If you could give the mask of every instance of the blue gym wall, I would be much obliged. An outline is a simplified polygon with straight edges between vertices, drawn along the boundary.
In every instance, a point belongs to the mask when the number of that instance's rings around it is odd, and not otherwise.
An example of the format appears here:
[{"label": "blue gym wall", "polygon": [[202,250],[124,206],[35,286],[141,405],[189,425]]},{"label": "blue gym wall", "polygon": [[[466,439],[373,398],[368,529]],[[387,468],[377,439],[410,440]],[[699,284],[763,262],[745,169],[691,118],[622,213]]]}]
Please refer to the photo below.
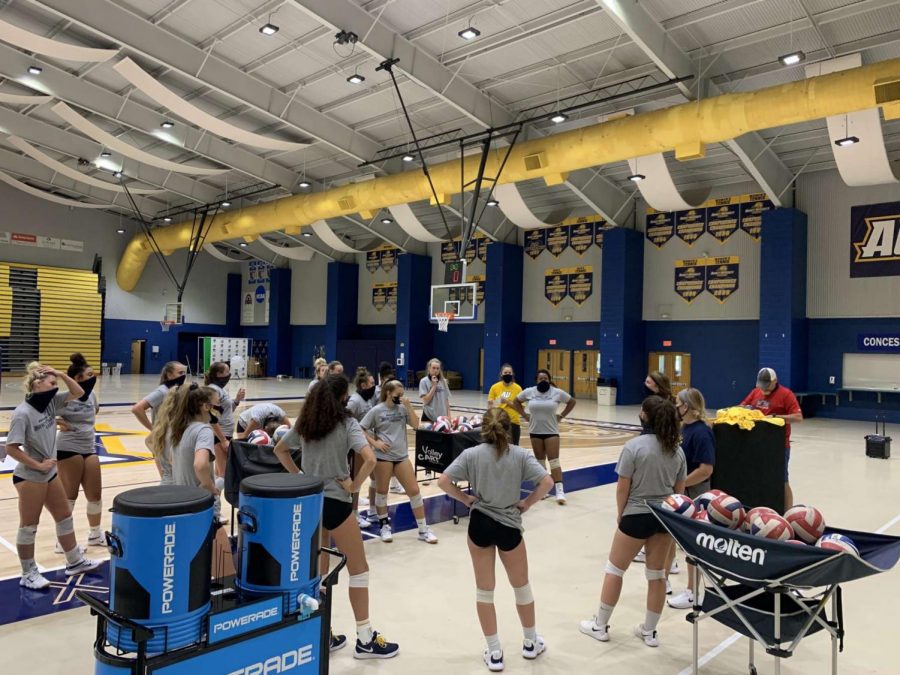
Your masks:
[{"label": "blue gym wall", "polygon": [[[162,332],[159,320],[145,321],[106,318],[103,322],[104,338],[102,349],[102,361],[108,363],[122,363],[122,374],[131,374],[131,344],[133,340],[146,340],[144,363],[144,374],[157,374],[166,362],[172,360],[184,361],[187,355],[190,361],[192,368],[196,368],[197,350],[197,338],[211,336],[231,336],[226,330],[226,326],[221,324],[186,324],[172,327],[169,332]],[[153,345],[159,347],[159,354],[151,354]]]},{"label": "blue gym wall", "polygon": [[[433,356],[440,358],[445,370],[460,372],[463,377],[463,389],[478,390],[480,353],[484,342],[484,325],[477,323],[453,322],[447,332],[438,331],[436,325],[428,325],[432,332]],[[415,371],[425,370],[426,361],[421,363],[409,364]],[[486,380],[490,378],[489,374],[485,373]]]}]

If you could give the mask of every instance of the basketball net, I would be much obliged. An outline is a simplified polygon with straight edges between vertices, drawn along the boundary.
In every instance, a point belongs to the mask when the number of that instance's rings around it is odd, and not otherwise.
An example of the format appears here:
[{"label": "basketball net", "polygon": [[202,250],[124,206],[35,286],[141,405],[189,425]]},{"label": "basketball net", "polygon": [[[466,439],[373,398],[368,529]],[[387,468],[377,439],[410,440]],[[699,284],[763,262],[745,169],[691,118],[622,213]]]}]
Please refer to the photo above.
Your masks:
[{"label": "basketball net", "polygon": [[162,332],[169,332],[171,326],[175,324],[175,323],[176,322],[172,321],[162,320],[164,321],[160,321],[160,324]]},{"label": "basketball net", "polygon": [[455,318],[455,314],[451,312],[440,312],[435,314],[438,326],[438,330],[442,332],[448,332],[449,322]]}]

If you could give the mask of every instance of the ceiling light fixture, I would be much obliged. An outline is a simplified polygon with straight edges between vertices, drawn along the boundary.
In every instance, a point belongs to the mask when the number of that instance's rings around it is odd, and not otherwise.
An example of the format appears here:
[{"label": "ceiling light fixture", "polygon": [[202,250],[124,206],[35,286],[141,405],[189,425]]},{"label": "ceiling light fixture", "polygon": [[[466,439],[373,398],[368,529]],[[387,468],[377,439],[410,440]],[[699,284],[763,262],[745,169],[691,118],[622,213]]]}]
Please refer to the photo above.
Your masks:
[{"label": "ceiling light fixture", "polygon": [[628,180],[629,180],[636,183],[645,180],[646,176],[645,175],[638,173],[633,174],[628,176]]},{"label": "ceiling light fixture", "polygon": [[100,153],[100,157],[103,158],[107,158],[111,157],[111,153],[107,151],[104,151]]},{"label": "ceiling light fixture", "polygon": [[36,66],[29,66],[28,69],[28,73],[32,75],[40,75],[43,71],[44,70],[40,67]]},{"label": "ceiling light fixture", "polygon": [[390,224],[394,222],[392,218],[388,217],[385,217],[381,219],[381,223],[384,224]]},{"label": "ceiling light fixture", "polygon": [[550,119],[553,123],[558,124],[564,122],[569,118],[566,114],[557,112],[557,113],[553,115]]},{"label": "ceiling light fixture", "polygon": [[169,129],[174,127],[174,122],[167,120],[163,122],[162,122],[160,126],[165,129]]},{"label": "ceiling light fixture", "polygon": [[805,60],[806,56],[804,52],[800,50],[780,56],[778,59],[784,66],[793,66]]},{"label": "ceiling light fixture", "polygon": [[115,171],[113,174],[114,177],[118,179],[123,177],[123,173],[120,171]]},{"label": "ceiling light fixture", "polygon": [[280,29],[279,26],[274,24],[270,21],[265,24],[259,28],[259,32],[264,35],[269,36],[275,35]]},{"label": "ceiling light fixture", "polygon": [[860,139],[856,136],[849,136],[844,138],[838,139],[834,141],[837,146],[841,147],[845,147],[853,145],[859,142]]},{"label": "ceiling light fixture", "polygon": [[354,74],[346,78],[348,83],[356,85],[356,84],[360,84],[365,81],[365,77],[355,72]]},{"label": "ceiling light fixture", "polygon": [[464,29],[458,32],[459,37],[465,40],[472,40],[480,36],[480,31],[470,25]]},{"label": "ceiling light fixture", "polygon": [[240,247],[245,248],[249,245],[245,242],[240,242],[239,245]]},{"label": "ceiling light fixture", "polygon": [[119,234],[125,234],[126,230],[123,228],[119,228],[115,231]]},{"label": "ceiling light fixture", "polygon": [[499,206],[499,201],[495,199],[491,198],[486,202],[486,206],[490,207],[494,207]]},{"label": "ceiling light fixture", "polygon": [[231,202],[227,200],[223,201],[222,201],[220,205],[227,208],[227,207],[231,206]]},{"label": "ceiling light fixture", "polygon": [[299,187],[302,188],[307,188],[311,186],[310,182],[304,179],[299,183]]},{"label": "ceiling light fixture", "polygon": [[173,222],[172,221],[172,218],[169,216],[167,216],[163,218],[164,222],[169,223]]},{"label": "ceiling light fixture", "polygon": [[414,159],[413,155],[407,153],[402,157],[402,161],[405,162],[412,162]]},{"label": "ceiling light fixture", "polygon": [[307,231],[305,231],[301,233],[303,237],[310,238],[308,237],[312,237],[312,233]]}]

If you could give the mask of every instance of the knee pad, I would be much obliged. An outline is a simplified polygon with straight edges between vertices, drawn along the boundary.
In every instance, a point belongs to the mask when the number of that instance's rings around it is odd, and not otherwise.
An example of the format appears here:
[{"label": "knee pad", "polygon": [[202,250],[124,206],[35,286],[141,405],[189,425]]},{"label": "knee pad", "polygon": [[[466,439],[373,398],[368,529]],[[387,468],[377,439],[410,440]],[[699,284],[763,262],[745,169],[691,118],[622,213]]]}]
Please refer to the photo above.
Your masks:
[{"label": "knee pad", "polygon": [[645,571],[645,576],[648,581],[661,580],[665,580],[665,570],[659,569],[660,570],[655,570],[648,568]]},{"label": "knee pad", "polygon": [[18,529],[16,540],[17,545],[32,545],[35,543],[37,526],[23,526]]},{"label": "knee pad", "polygon": [[71,516],[70,516],[57,522],[56,523],[56,532],[57,536],[62,536],[74,533],[74,525],[73,520]]},{"label": "knee pad", "polygon": [[531,589],[530,584],[525,584],[524,586],[513,589],[516,603],[518,605],[526,605],[534,602],[534,598]]},{"label": "knee pad", "polygon": [[410,498],[410,504],[411,508],[418,508],[422,507],[424,503],[421,493]]},{"label": "knee pad", "polygon": [[549,462],[549,467],[552,469],[560,469],[561,467],[561,463],[559,458],[554,458],[556,459],[550,459]]},{"label": "knee pad", "polygon": [[70,509],[70,513],[74,512],[74,508],[77,500],[75,499],[67,499]]},{"label": "knee pad", "polygon": [[477,588],[476,591],[476,603],[494,604],[494,591]]},{"label": "knee pad", "polygon": [[348,585],[351,588],[368,588],[369,584],[369,572],[368,571],[355,575],[350,575]]},{"label": "knee pad", "polygon": [[376,493],[375,500],[375,507],[387,507],[387,494]]},{"label": "knee pad", "polygon": [[89,515],[98,515],[102,513],[102,499],[97,501],[88,501],[86,509],[86,513]]},{"label": "knee pad", "polygon": [[607,561],[605,571],[608,575],[609,574],[620,577],[620,578],[624,577],[625,571],[615,566],[611,562]]}]

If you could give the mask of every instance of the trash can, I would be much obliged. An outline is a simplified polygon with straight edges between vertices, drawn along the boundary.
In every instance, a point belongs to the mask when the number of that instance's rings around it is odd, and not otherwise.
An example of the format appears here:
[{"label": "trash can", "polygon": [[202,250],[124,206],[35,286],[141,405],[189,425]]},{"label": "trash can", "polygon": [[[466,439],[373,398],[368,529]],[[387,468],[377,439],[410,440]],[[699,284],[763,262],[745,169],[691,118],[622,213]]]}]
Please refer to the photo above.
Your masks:
[{"label": "trash can", "polygon": [[603,406],[615,406],[616,404],[617,388],[613,386],[603,385],[597,387],[597,404]]}]

